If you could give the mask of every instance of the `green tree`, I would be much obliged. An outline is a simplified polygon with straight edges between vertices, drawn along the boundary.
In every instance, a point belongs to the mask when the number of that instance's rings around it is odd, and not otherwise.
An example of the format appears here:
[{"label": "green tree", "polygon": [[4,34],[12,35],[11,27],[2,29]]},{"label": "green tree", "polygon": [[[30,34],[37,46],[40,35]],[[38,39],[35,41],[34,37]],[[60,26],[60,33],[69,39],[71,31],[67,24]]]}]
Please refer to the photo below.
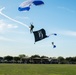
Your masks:
[{"label": "green tree", "polygon": [[57,58],[59,63],[62,64],[66,63],[64,62],[64,58],[61,56],[60,56]]},{"label": "green tree", "polygon": [[13,58],[12,56],[5,56],[4,59],[5,62],[12,62]]},{"label": "green tree", "polygon": [[27,61],[27,56],[25,54],[21,54],[19,55],[20,61],[20,63],[26,63]]},{"label": "green tree", "polygon": [[13,57],[14,62],[19,63],[20,61],[20,57]]},{"label": "green tree", "polygon": [[4,62],[3,61],[3,57],[0,57],[0,63]]},{"label": "green tree", "polygon": [[71,57],[66,57],[66,62],[67,60],[68,64],[72,64],[73,58]]}]

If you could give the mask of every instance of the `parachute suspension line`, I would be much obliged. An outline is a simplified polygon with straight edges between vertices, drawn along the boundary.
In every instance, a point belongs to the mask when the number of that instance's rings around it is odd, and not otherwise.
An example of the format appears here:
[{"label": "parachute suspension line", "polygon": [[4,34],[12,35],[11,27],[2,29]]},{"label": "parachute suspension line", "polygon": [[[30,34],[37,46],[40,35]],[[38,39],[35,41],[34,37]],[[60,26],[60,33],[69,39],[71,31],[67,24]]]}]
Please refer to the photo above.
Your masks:
[{"label": "parachute suspension line", "polygon": [[12,21],[13,21],[22,25],[28,28],[29,30],[29,27],[25,24],[12,18],[4,14],[0,11],[0,14],[5,17]]},{"label": "parachute suspension line", "polygon": [[51,35],[57,36],[57,34],[55,33],[53,33],[48,36],[52,36]]}]

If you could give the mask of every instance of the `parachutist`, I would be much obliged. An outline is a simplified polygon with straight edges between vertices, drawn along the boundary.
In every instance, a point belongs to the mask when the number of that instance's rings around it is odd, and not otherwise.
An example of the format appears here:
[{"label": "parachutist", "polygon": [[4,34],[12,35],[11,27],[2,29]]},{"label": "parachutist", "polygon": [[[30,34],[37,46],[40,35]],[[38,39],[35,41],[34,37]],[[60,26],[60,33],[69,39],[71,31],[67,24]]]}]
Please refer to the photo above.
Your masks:
[{"label": "parachutist", "polygon": [[54,42],[52,42],[52,45],[54,45]]},{"label": "parachutist", "polygon": [[56,44],[55,46],[54,42],[52,42],[53,48],[56,48]]},{"label": "parachutist", "polygon": [[32,23],[30,27],[29,26],[30,30],[30,34],[31,32],[32,34],[33,30],[34,27]]}]

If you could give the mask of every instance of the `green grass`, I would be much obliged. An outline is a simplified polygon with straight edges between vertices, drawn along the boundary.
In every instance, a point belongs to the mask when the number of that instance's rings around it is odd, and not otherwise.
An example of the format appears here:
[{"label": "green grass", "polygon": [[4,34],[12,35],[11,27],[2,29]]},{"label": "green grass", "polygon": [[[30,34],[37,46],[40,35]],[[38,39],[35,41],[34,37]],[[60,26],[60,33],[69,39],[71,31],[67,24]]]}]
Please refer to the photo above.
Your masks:
[{"label": "green grass", "polygon": [[65,65],[53,64],[0,64],[0,75],[76,75],[76,65],[67,65],[69,64]]}]

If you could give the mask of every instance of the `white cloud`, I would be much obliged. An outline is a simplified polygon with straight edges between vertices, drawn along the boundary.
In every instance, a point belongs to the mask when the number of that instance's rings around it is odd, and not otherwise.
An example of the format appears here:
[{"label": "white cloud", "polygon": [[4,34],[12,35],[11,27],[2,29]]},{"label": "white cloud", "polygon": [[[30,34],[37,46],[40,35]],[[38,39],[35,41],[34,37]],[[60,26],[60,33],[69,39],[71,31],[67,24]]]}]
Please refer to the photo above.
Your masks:
[{"label": "white cloud", "polygon": [[5,23],[3,20],[0,20],[0,32],[9,28],[18,28],[18,26],[10,24]]},{"label": "white cloud", "polygon": [[76,36],[76,31],[67,31],[66,34],[70,36]]},{"label": "white cloud", "polygon": [[68,30],[67,31],[63,30],[65,31],[59,31],[56,33],[63,35],[69,36],[76,37],[76,31],[72,31]]},{"label": "white cloud", "polygon": [[24,19],[29,20],[31,19],[28,17],[23,17],[18,16],[15,18],[21,19],[23,19],[26,20]]},{"label": "white cloud", "polygon": [[62,9],[66,11],[74,13],[75,11],[71,9],[64,7],[60,6],[57,8]]},{"label": "white cloud", "polygon": [[1,36],[0,37],[0,41],[14,41],[14,40]]},{"label": "white cloud", "polygon": [[8,24],[7,27],[8,28],[18,28],[18,26],[13,26],[12,24]]}]

